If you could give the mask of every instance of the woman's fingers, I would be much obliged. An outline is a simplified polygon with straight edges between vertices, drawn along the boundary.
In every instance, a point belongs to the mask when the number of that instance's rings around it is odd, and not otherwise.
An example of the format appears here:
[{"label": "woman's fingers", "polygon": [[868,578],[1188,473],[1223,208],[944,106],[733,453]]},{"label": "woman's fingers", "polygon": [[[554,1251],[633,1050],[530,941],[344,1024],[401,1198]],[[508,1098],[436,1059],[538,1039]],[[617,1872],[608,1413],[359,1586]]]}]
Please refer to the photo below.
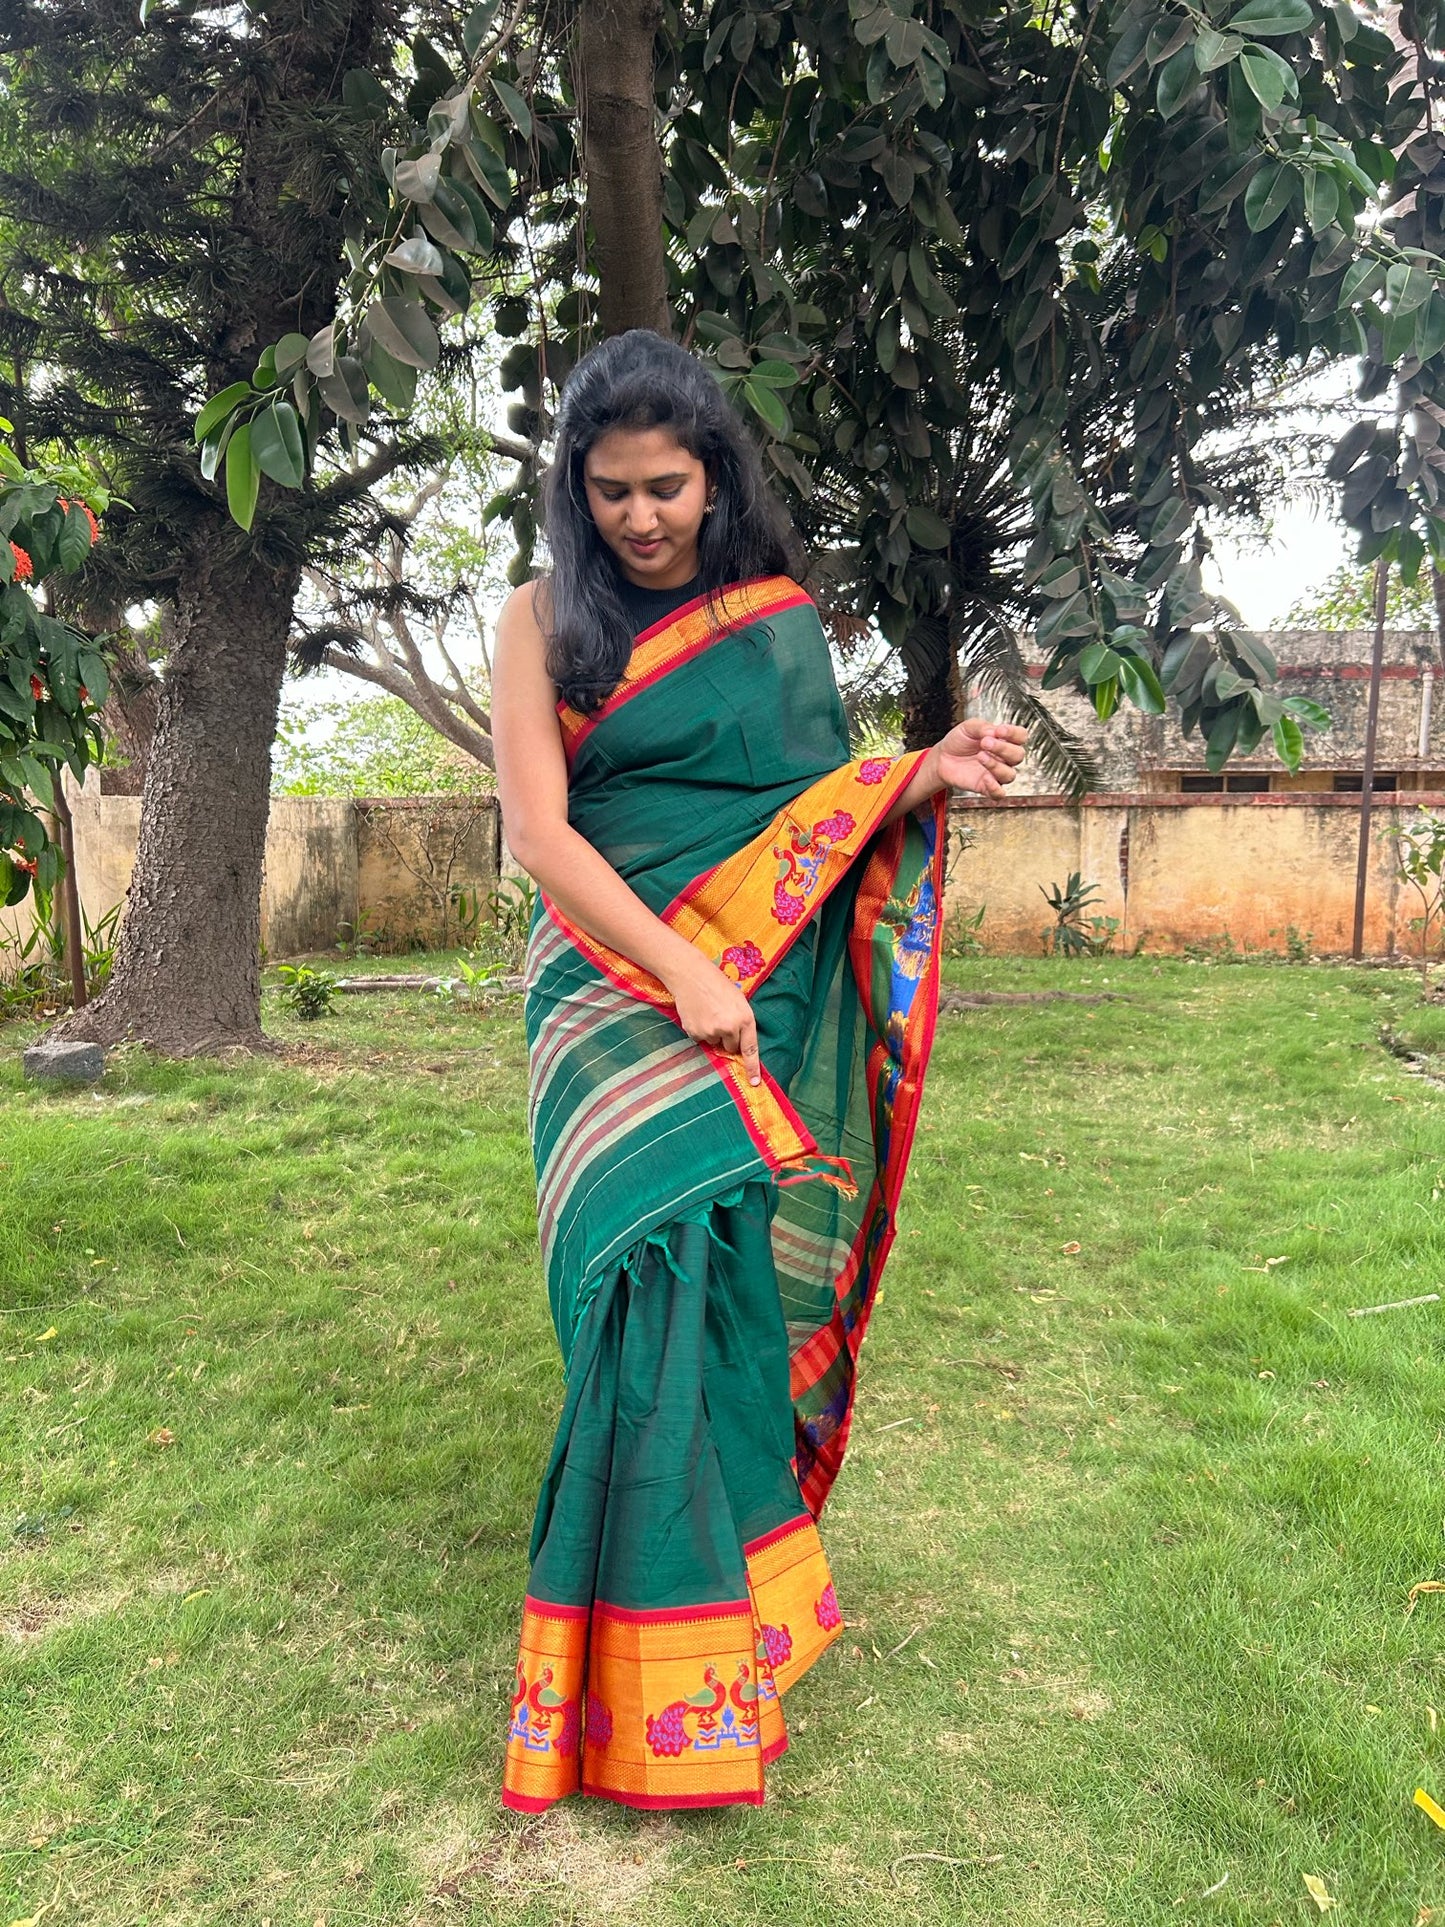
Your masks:
[{"label": "woman's fingers", "polygon": [[739,1044],[748,1083],[755,1086],[761,1083],[760,1058],[755,1021],[750,1007],[741,1028]]}]

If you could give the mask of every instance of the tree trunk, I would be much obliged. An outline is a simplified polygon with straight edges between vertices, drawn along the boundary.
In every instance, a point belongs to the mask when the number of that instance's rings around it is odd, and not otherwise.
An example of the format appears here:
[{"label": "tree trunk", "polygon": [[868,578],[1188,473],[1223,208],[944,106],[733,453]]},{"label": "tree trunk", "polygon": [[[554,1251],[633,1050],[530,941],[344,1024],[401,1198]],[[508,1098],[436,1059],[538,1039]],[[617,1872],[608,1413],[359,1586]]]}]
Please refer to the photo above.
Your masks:
[{"label": "tree trunk", "polygon": [[593,232],[593,266],[600,284],[599,313],[603,331],[610,335],[637,327],[670,333],[662,207],[663,172],[656,125],[655,92],[655,45],[662,18],[660,0],[581,0],[573,64],[574,86],[579,101],[588,216]]},{"label": "tree trunk", "polygon": [[122,624],[116,627],[106,652],[111,678],[110,692],[100,714],[108,748],[120,751],[125,763],[106,767],[101,784],[106,794],[142,795],[158,718],[162,685],[140,641]]},{"label": "tree trunk", "polygon": [[57,1026],[55,1035],[110,1044],[135,1039],[177,1056],[264,1044],[260,1023],[259,898],[269,800],[270,760],[299,568],[272,566],[219,518],[199,535],[177,601],[174,640],[162,689],[142,808],[140,837],[110,984],[101,997]]},{"label": "tree trunk", "polygon": [[1445,663],[1445,570],[1438,566],[1432,566],[1431,577],[1436,616],[1437,634],[1437,644],[1443,666]]},{"label": "tree trunk", "polygon": [[900,651],[907,673],[902,699],[905,749],[911,750],[929,748],[963,718],[964,696],[956,652],[949,641],[947,621],[942,618],[923,619],[906,638]]}]

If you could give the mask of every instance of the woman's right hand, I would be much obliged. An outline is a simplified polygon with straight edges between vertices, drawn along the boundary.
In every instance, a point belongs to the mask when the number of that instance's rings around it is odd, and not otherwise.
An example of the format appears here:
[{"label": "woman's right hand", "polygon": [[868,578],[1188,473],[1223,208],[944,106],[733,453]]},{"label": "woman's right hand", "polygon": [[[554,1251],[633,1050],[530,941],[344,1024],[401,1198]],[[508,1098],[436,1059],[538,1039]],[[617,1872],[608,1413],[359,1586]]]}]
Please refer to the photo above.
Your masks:
[{"label": "woman's right hand", "polygon": [[690,1038],[741,1058],[748,1084],[760,1085],[761,1071],[755,1018],[749,1001],[739,986],[700,953],[692,950],[692,960],[683,963],[666,984],[675,1001],[679,1022]]}]

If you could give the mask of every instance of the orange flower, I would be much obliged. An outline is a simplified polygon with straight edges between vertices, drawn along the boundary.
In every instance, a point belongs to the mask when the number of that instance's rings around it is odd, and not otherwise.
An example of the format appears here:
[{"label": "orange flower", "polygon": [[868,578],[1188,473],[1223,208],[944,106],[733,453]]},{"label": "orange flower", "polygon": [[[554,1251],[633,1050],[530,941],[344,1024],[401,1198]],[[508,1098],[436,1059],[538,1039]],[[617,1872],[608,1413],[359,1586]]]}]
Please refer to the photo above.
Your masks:
[{"label": "orange flower", "polygon": [[14,564],[13,579],[22,582],[30,579],[33,575],[33,563],[29,554],[16,543],[11,542],[10,546],[15,560]]},{"label": "orange flower", "polygon": [[30,677],[30,686],[33,699],[37,703],[47,699],[50,693],[38,675],[33,672]]}]

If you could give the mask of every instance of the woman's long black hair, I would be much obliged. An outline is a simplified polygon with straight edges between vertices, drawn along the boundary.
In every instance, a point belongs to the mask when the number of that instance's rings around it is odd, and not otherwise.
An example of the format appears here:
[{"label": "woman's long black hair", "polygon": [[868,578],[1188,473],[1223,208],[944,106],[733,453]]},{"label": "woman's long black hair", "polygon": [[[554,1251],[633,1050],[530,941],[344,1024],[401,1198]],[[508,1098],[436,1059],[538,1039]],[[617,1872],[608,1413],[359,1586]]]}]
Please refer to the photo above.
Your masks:
[{"label": "woman's long black hair", "polygon": [[783,512],[766,484],[757,450],[710,372],[689,352],[649,330],[634,329],[600,343],[579,362],[564,385],[556,423],[556,452],[544,486],[545,525],[553,564],[539,608],[547,641],[547,668],[569,706],[587,713],[598,708],[621,680],[635,637],[619,588],[620,568],[596,527],[586,500],[584,459],[600,437],[616,429],[665,429],[706,468],[714,505],[698,532],[698,591],[710,594],[751,577],[788,572],[793,564]]}]

